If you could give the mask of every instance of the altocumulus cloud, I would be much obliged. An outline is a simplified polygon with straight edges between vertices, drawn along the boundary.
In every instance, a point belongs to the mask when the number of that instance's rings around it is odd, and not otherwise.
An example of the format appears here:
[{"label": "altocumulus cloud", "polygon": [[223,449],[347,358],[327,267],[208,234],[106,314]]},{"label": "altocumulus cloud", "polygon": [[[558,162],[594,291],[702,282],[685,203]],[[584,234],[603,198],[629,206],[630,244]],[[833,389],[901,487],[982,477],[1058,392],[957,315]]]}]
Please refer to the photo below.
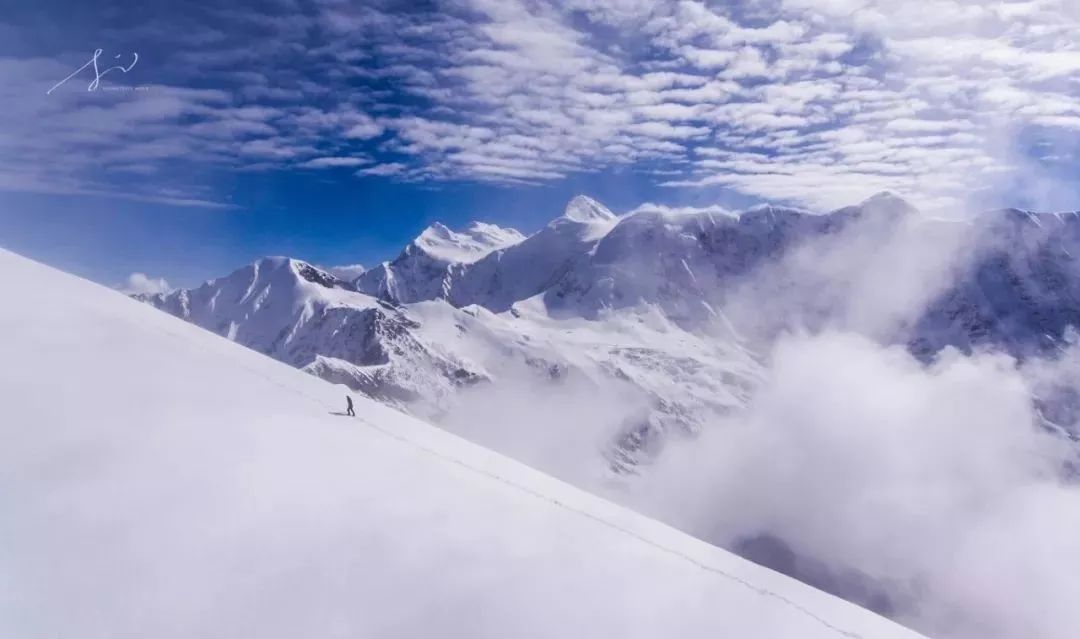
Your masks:
[{"label": "altocumulus cloud", "polygon": [[[74,85],[43,100],[44,87],[79,65],[85,51],[48,51],[31,58],[0,58],[4,101],[24,125],[0,142],[0,189],[102,191],[129,175],[175,180],[170,164],[187,163],[246,171],[320,169],[351,180],[359,161],[328,158],[373,158],[360,175],[412,181],[462,180],[531,185],[602,170],[630,168],[644,179],[675,188],[721,187],[749,196],[820,208],[839,206],[888,188],[911,196],[925,206],[957,204],[961,193],[1004,184],[1017,199],[1048,205],[1074,191],[1046,176],[1072,172],[1080,128],[1080,53],[1075,45],[1080,9],[1070,0],[892,2],[885,0],[772,0],[768,2],[440,0],[416,8],[397,4],[283,0],[187,13],[179,30],[168,15],[116,33],[132,41],[155,41],[161,48],[148,92],[112,92],[88,105],[83,89]],[[192,184],[175,184],[188,189],[192,203],[213,198]]]}]

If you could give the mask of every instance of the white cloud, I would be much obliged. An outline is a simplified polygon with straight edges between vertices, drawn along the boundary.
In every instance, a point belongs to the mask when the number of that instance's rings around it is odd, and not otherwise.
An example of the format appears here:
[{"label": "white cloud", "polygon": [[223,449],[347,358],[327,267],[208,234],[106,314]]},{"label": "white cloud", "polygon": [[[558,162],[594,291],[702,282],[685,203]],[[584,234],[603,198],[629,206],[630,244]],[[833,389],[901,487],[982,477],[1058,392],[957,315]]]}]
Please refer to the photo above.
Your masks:
[{"label": "white cloud", "polygon": [[172,288],[164,278],[152,278],[143,273],[138,272],[130,274],[126,281],[115,288],[129,295],[155,295],[170,292]]},{"label": "white cloud", "polygon": [[384,132],[385,128],[380,124],[369,118],[364,117],[359,119],[355,124],[350,124],[343,134],[346,138],[366,140],[380,136]]},{"label": "white cloud", "polygon": [[326,271],[337,277],[347,281],[353,281],[361,275],[366,270],[364,266],[360,264],[352,264],[350,265],[342,265],[324,268]]},{"label": "white cloud", "polygon": [[694,532],[724,543],[766,532],[784,540],[803,556],[813,557],[839,570],[856,569],[885,587],[901,620],[937,637],[978,638],[1028,637],[1069,638],[1080,632],[1080,618],[1072,602],[1080,583],[1071,567],[1080,559],[1080,543],[1067,531],[1080,522],[1080,492],[1058,479],[1058,469],[1069,456],[1067,444],[1040,430],[1031,407],[1028,384],[1006,357],[949,355],[927,368],[899,349],[887,349],[851,335],[827,334],[781,341],[773,355],[770,379],[747,414],[707,431],[699,440],[667,450],[653,479],[657,500],[651,508]]},{"label": "white cloud", "polygon": [[355,167],[373,163],[371,159],[366,157],[344,156],[346,157],[320,157],[302,162],[298,166],[302,168],[324,168],[347,167]]},{"label": "white cloud", "polygon": [[355,174],[363,176],[389,176],[398,175],[404,173],[408,167],[400,163],[385,163],[358,170]]},{"label": "white cloud", "polygon": [[876,592],[889,602],[890,616],[932,637],[956,639],[1072,638],[1080,631],[1080,614],[1073,602],[1080,591],[1080,574],[1072,568],[1080,558],[1080,540],[1070,531],[1080,520],[1080,488],[1075,481],[1076,445],[1045,427],[1033,401],[1075,386],[1080,377],[1074,345],[1059,358],[1018,362],[1002,354],[982,351],[969,356],[948,349],[928,363],[915,359],[902,344],[908,327],[971,266],[980,224],[935,222],[931,227],[918,215],[897,226],[870,216],[838,234],[811,240],[725,288],[719,308],[748,345],[761,345],[769,371],[745,410],[717,420],[694,439],[673,442],[620,496],[682,529],[729,548],[760,534],[781,540],[799,557],[820,563],[847,592]]}]

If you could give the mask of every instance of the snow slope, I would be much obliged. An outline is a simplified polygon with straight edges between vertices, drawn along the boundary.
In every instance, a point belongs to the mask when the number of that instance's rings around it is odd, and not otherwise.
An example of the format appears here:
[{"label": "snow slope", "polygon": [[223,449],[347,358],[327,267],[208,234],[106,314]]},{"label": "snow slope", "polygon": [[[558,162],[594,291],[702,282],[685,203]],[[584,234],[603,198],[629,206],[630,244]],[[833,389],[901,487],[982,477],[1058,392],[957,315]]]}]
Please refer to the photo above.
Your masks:
[{"label": "snow slope", "polygon": [[343,390],[109,290],[0,250],[0,296],[21,302],[0,307],[0,403],[4,415],[0,429],[0,636],[34,639],[49,637],[111,638],[360,637],[627,637],[917,638],[891,622],[587,494],[372,401],[357,401],[359,420],[337,416]]}]

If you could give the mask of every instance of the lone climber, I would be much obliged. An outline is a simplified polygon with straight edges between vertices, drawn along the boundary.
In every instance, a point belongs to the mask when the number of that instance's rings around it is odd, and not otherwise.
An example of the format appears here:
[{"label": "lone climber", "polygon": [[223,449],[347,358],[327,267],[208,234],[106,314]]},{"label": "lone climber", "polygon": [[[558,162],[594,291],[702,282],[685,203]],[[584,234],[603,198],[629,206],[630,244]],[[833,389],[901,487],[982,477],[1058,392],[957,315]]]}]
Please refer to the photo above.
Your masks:
[{"label": "lone climber", "polygon": [[353,402],[350,396],[346,396],[347,405],[347,409],[346,414],[349,416],[355,416],[355,414],[353,406]]}]

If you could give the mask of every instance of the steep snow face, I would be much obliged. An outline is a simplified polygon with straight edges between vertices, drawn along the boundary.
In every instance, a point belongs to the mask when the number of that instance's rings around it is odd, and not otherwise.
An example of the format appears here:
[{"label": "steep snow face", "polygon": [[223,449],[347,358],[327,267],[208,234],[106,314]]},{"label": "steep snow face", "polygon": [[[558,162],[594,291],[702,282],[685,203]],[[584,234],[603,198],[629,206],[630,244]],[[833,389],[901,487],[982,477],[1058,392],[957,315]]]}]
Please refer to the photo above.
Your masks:
[{"label": "steep snow face", "polygon": [[[693,331],[732,320],[740,330],[756,331],[766,339],[790,327],[815,329],[828,325],[860,331],[882,341],[905,343],[918,355],[928,357],[951,345],[967,351],[980,346],[996,346],[1018,357],[1058,350],[1069,326],[1080,327],[1080,218],[1076,213],[1044,214],[1013,210],[987,213],[973,220],[952,221],[923,218],[906,201],[885,192],[853,206],[822,215],[765,205],[734,216],[643,211],[622,218],[585,258],[577,260],[542,296],[548,310],[557,316],[595,318],[612,309],[655,306],[674,322]],[[883,281],[910,282],[925,290],[907,292],[912,304],[888,321],[863,321],[876,313],[873,300],[886,296],[858,287]]]},{"label": "steep snow face", "polygon": [[477,304],[496,312],[506,311],[512,304],[543,292],[565,275],[587,262],[588,255],[596,245],[616,224],[618,217],[590,198],[578,195],[568,204],[564,213],[535,234],[515,245],[491,254],[464,269],[461,276],[451,289],[448,299],[456,306]]},{"label": "steep snow face", "polygon": [[426,229],[391,262],[385,262],[361,275],[356,281],[359,290],[376,297],[399,303],[449,298],[452,288],[466,266],[499,249],[516,244],[524,239],[524,235],[513,229],[507,229],[491,224],[475,222],[462,232],[454,232],[438,222]]},{"label": "steep snow face", "polygon": [[414,242],[408,245],[393,262],[385,262],[361,274],[355,282],[358,290],[374,297],[398,304],[430,299],[442,299],[447,296],[456,274],[460,272],[462,265],[444,261],[429,254]]},{"label": "steep snow face", "polygon": [[[0,635],[21,638],[70,637],[124,639],[351,637],[622,637],[731,637],[916,639],[917,635],[875,615],[592,496],[374,402],[357,400],[358,420],[341,417],[342,390],[112,292],[0,250],[0,295],[22,303],[0,306],[0,353],[21,365],[0,368],[0,437],[0,497],[5,523],[0,530]],[[74,382],[57,391],[57,370]]]},{"label": "steep snow face", "polygon": [[473,222],[464,232],[454,232],[438,222],[424,230],[414,243],[426,253],[439,260],[464,264],[473,262],[494,251],[518,243],[526,238],[515,229],[507,229],[492,224]]},{"label": "steep snow face", "polygon": [[578,263],[545,292],[544,300],[550,309],[560,315],[595,317],[603,310],[656,304],[670,318],[684,325],[698,328],[717,319],[722,294],[731,280],[747,275],[764,263],[776,259],[791,247],[808,240],[835,232],[865,213],[862,206],[828,215],[816,215],[801,211],[768,206],[751,210],[736,216],[708,213],[673,214],[655,210],[643,210],[623,218],[601,239],[592,253]]},{"label": "steep snow face", "polygon": [[167,304],[185,319],[200,321],[213,312],[246,317],[251,317],[259,313],[287,313],[312,302],[336,303],[356,298],[355,289],[350,283],[302,261],[284,257],[267,257],[235,271],[226,277],[210,280],[197,289],[183,290],[143,297],[158,304]]},{"label": "steep snow face", "polygon": [[357,293],[351,284],[300,260],[278,257],[263,259],[240,269],[225,277],[209,281],[196,289],[184,290],[140,298],[160,308],[240,343],[297,366],[303,366],[315,357],[304,346],[306,334],[336,309],[343,308],[362,310],[380,308],[377,300]]},{"label": "steep snow face", "polygon": [[565,273],[543,296],[549,310],[560,316],[582,316],[595,319],[601,311],[654,304],[662,308],[667,316],[676,320],[714,315],[707,292],[719,290],[716,270],[707,260],[701,248],[702,234],[722,222],[709,215],[671,216],[661,212],[641,212],[623,219],[601,239],[592,253]]},{"label": "steep snow face", "polygon": [[438,223],[428,228],[392,262],[383,264],[363,274],[357,281],[358,290],[380,298],[400,303],[444,299],[457,306],[476,304],[501,312],[507,310],[512,304],[540,293],[585,259],[586,255],[617,221],[617,216],[594,200],[585,196],[577,196],[569,202],[563,214],[531,237],[525,238],[516,231],[476,222],[461,234],[453,231]]},{"label": "steep snow face", "polygon": [[571,199],[565,209],[563,217],[574,222],[585,224],[609,225],[616,220],[617,216],[597,201],[585,195],[578,195]]},{"label": "steep snow face", "polygon": [[[440,397],[451,392],[455,385],[475,383],[482,377],[462,361],[446,357],[414,334],[417,324],[404,309],[355,291],[352,285],[306,263],[286,258],[267,258],[194,289],[140,298],[163,310],[276,359],[348,385],[371,396],[399,404],[423,397]],[[361,373],[350,369],[349,365],[366,367]]]}]

